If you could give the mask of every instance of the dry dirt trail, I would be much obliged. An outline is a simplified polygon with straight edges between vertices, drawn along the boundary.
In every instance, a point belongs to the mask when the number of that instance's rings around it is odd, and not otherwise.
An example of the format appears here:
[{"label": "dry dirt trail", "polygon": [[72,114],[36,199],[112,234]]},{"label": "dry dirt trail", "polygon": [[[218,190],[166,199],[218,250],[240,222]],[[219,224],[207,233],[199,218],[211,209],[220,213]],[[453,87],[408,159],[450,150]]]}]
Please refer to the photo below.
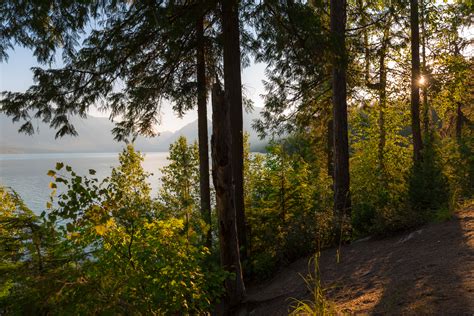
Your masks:
[{"label": "dry dirt trail", "polygon": [[[340,314],[357,315],[371,314],[376,315],[474,315],[474,203],[471,203],[458,212],[447,222],[426,225],[416,230],[381,240],[370,240],[360,241],[342,247],[342,263],[336,264],[336,249],[329,249],[322,252],[320,262],[321,274],[324,287],[328,289],[328,297],[335,303]],[[248,289],[247,313],[251,315],[287,315],[292,300],[288,298],[308,299],[310,294],[301,276],[309,275],[308,258],[304,258],[283,269],[276,277],[263,284]]]}]

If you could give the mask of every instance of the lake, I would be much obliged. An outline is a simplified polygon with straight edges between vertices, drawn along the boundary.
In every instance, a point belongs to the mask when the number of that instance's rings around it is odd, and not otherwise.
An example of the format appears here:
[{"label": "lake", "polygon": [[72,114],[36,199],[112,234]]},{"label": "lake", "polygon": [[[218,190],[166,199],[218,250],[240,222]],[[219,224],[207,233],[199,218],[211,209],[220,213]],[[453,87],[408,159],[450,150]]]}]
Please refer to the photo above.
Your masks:
[{"label": "lake", "polygon": [[[100,180],[110,175],[112,167],[118,166],[118,153],[49,153],[45,154],[0,154],[0,184],[11,188],[17,192],[23,199],[28,207],[37,213],[39,213],[44,210],[51,191],[48,186],[51,181],[51,177],[47,176],[48,170],[55,168],[56,162],[62,162],[66,165],[70,165],[78,175],[88,175],[88,170],[93,169],[97,171],[95,176]],[[145,154],[145,159],[142,165],[146,171],[153,174],[149,179],[154,194],[156,194],[160,184],[161,173],[159,169],[168,164],[167,156],[168,152],[150,152]],[[58,191],[61,192],[61,187],[58,187]]]}]

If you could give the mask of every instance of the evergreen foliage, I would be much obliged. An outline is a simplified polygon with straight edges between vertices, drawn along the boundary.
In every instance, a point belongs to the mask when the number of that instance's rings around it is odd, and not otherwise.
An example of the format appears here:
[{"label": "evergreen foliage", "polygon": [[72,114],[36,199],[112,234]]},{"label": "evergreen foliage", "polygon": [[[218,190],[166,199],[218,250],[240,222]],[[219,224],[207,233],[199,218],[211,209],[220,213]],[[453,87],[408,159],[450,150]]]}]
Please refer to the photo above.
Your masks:
[{"label": "evergreen foliage", "polygon": [[259,278],[268,277],[279,265],[289,263],[303,255],[311,253],[315,248],[317,244],[328,245],[330,238],[331,217],[330,212],[330,201],[329,178],[324,171],[308,163],[308,159],[301,152],[286,148],[290,143],[283,142],[271,145],[265,155],[257,154],[251,156],[247,153],[246,164],[246,203],[250,233],[250,241],[251,249],[249,267],[253,275]]},{"label": "evergreen foliage", "polygon": [[[42,120],[58,131],[56,137],[77,133],[70,121],[71,116],[85,117],[94,105],[110,113],[110,118],[118,121],[112,133],[127,144],[110,176],[100,181],[91,168],[88,176],[81,176],[59,161],[50,172],[52,194],[42,215],[34,214],[13,190],[0,186],[0,314],[209,314],[221,298],[229,305],[224,308],[230,314],[246,296],[242,276],[259,280],[270,277],[283,265],[332,245],[367,235],[385,235],[430,221],[448,218],[460,200],[474,197],[474,99],[472,42],[463,33],[472,26],[472,6],[469,2],[407,1],[250,1],[32,1],[5,0],[0,3],[0,62],[7,61],[10,50],[18,45],[30,49],[44,67],[33,67],[34,85],[24,92],[4,91],[0,103],[0,112],[21,123],[20,132],[34,133],[34,120]],[[169,102],[179,117],[199,103],[200,148],[181,137],[170,147],[169,164],[163,168],[159,194],[155,199],[141,164],[144,158],[128,141],[140,134],[153,137],[162,106]],[[249,53],[267,65],[262,119],[253,124],[260,134],[275,136],[265,154],[249,153],[248,137],[242,133],[242,94],[241,67],[249,64]],[[207,138],[207,92],[213,83],[213,171],[218,197],[210,195]],[[324,314],[332,312],[332,306],[327,305],[317,269],[313,305],[301,303],[299,311]],[[59,54],[64,66],[54,69],[50,64]],[[219,217],[211,212],[217,204]],[[219,88],[223,77],[225,92]]]},{"label": "evergreen foliage", "polygon": [[[57,130],[57,137],[69,134],[76,135],[76,130],[69,120],[70,114],[86,118],[88,109],[94,106],[110,111],[110,119],[119,118],[113,132],[118,140],[132,138],[139,134],[147,136],[156,135],[154,125],[160,122],[160,109],[164,100],[172,101],[177,114],[182,115],[196,104],[197,92],[195,51],[197,43],[195,28],[197,17],[211,13],[212,9],[207,2],[194,1],[187,3],[168,1],[157,3],[118,1],[105,1],[101,2],[87,1],[78,4],[74,1],[59,2],[45,1],[30,19],[34,6],[12,0],[2,4],[0,15],[1,21],[11,21],[3,26],[0,53],[3,59],[7,58],[6,51],[16,43],[36,50],[38,61],[44,63],[55,58],[55,53],[60,47],[64,48],[62,56],[64,67],[56,69],[35,67],[33,71],[34,84],[25,92],[4,92],[1,111],[24,123],[19,131],[34,134],[32,118],[40,119]],[[220,48],[215,39],[215,18],[210,17],[206,34],[205,44],[209,52],[219,52]],[[210,53],[207,63],[210,76],[216,73],[217,58]],[[85,38],[80,43],[80,34]]]},{"label": "evergreen foliage", "polygon": [[181,218],[184,222],[188,231],[200,232],[205,236],[207,231],[211,227],[205,227],[204,220],[201,216],[199,209],[200,202],[199,197],[199,167],[198,148],[197,143],[188,145],[186,138],[181,135],[174,144],[170,145],[169,158],[168,156],[169,164],[161,169],[162,175],[161,180],[162,184],[160,189],[158,198],[160,203],[160,208],[166,216]]}]

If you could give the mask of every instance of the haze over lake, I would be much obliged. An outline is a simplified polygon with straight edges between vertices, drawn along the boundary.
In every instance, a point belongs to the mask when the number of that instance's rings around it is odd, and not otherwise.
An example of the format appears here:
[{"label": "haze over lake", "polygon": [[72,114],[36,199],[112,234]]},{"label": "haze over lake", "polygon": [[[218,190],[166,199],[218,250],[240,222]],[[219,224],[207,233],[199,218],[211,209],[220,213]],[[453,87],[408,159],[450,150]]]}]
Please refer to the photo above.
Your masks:
[{"label": "haze over lake", "polygon": [[[40,154],[0,154],[0,184],[11,188],[17,192],[21,196],[28,207],[38,213],[45,209],[45,205],[49,198],[51,191],[48,186],[51,181],[51,177],[47,176],[48,170],[55,168],[56,162],[62,162],[66,165],[70,165],[77,174],[82,175],[88,175],[88,170],[93,168],[97,172],[94,177],[102,179],[110,175],[112,167],[118,166],[118,153],[44,153]],[[159,169],[168,164],[167,156],[168,152],[150,152],[145,154],[145,159],[142,165],[146,171],[153,174],[148,178],[152,188],[155,196],[160,184],[161,173]],[[58,187],[58,191],[61,192],[61,187]]]}]

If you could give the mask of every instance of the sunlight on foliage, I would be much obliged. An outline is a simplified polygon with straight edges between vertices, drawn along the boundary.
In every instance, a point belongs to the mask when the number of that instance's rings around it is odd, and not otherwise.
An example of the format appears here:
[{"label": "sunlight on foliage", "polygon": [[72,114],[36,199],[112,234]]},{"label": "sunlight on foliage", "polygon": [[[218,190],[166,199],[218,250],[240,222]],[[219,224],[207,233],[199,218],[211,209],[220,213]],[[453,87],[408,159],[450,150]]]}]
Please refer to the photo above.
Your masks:
[{"label": "sunlight on foliage", "polygon": [[129,145],[119,156],[120,165],[112,170],[111,176],[100,182],[95,178],[78,176],[68,165],[62,172],[63,164],[58,164],[55,172],[49,172],[54,184],[61,185],[65,190],[52,200],[57,206],[37,217],[25,207],[17,195],[2,188],[0,192],[1,203],[2,269],[9,272],[6,279],[2,280],[1,298],[2,310],[9,313],[34,314],[43,313],[66,314],[137,314],[201,313],[209,310],[222,293],[222,282],[226,276],[216,265],[208,262],[210,251],[199,242],[199,236],[186,230],[182,219],[162,214],[157,204],[150,196],[151,189],[146,181],[147,175],[141,167],[143,157]]}]

